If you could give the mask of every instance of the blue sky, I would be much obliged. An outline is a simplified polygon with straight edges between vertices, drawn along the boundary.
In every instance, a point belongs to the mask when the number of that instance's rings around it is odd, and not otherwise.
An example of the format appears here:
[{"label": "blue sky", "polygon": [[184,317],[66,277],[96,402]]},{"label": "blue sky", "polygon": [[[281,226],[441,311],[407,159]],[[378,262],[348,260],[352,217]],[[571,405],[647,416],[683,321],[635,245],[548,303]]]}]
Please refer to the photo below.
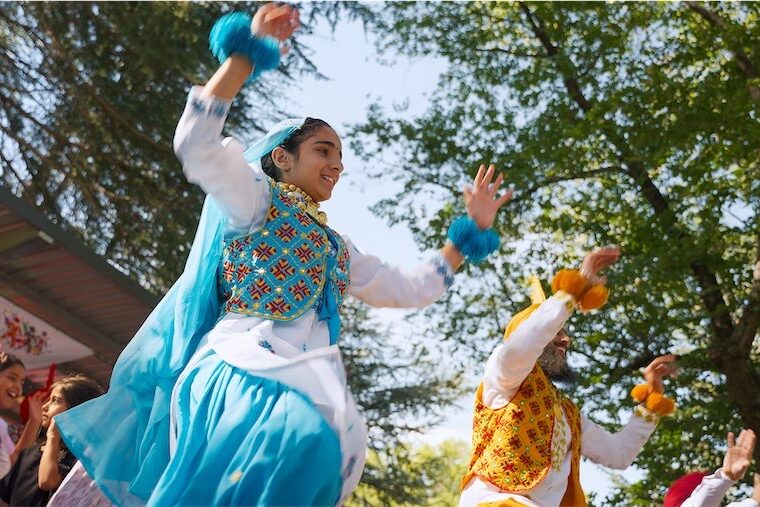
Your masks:
[{"label": "blue sky", "polygon": [[[410,115],[423,111],[427,105],[427,94],[433,90],[444,63],[435,59],[412,59],[397,57],[393,66],[384,66],[380,64],[374,47],[359,23],[340,22],[334,35],[327,26],[319,27],[314,35],[304,38],[304,42],[314,50],[313,60],[321,73],[329,77],[328,81],[306,80],[291,95],[291,103],[286,107],[296,116],[319,117],[331,123],[340,134],[346,131],[345,126],[363,121],[366,117],[368,105],[379,97],[385,105],[408,101]],[[344,139],[344,174],[331,199],[323,205],[331,226],[341,233],[348,235],[361,250],[378,256],[387,262],[405,268],[411,268],[425,257],[425,253],[419,251],[408,229],[401,225],[391,227],[369,211],[369,207],[380,199],[394,195],[398,187],[390,180],[369,179],[363,169],[364,163],[353,154]],[[469,440],[471,423],[471,399],[460,401],[460,406],[451,408],[445,423],[422,436],[422,441],[435,442],[452,437]],[[602,497],[612,486],[612,481],[605,470],[589,462],[583,462],[581,477],[585,490],[598,492]],[[396,310],[381,310],[376,314],[384,320],[391,322],[400,336],[408,325],[402,321],[405,312]],[[624,475],[631,480],[636,476],[636,472],[631,470]],[[467,283],[466,279],[459,277],[456,283]]]}]

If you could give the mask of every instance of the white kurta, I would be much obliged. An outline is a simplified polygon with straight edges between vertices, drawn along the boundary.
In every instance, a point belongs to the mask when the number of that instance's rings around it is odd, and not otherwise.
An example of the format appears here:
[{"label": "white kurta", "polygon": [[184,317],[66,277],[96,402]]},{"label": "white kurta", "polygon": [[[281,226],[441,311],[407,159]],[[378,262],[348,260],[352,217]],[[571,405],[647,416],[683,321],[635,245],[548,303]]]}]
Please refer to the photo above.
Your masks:
[{"label": "white kurta", "polygon": [[[496,347],[487,361],[483,381],[483,403],[494,410],[503,407],[516,395],[521,384],[533,368],[540,354],[562,328],[572,313],[572,297],[563,293],[559,293],[548,299],[537,309],[503,342]],[[460,498],[460,507],[474,506],[481,502],[492,502],[511,498],[527,506],[548,507],[559,505],[566,489],[571,469],[571,429],[564,415],[554,426],[551,445],[552,453],[550,470],[541,482],[526,494],[519,495],[508,493],[477,476],[473,477],[465,487]],[[581,454],[595,462],[616,469],[624,469],[630,466],[646,441],[656,427],[656,423],[646,421],[643,417],[634,415],[619,432],[611,434],[581,414]]]},{"label": "white kurta", "polygon": [[[205,338],[187,369],[211,347],[225,362],[259,376],[275,379],[306,393],[340,437],[345,470],[354,470],[344,480],[343,499],[360,479],[365,455],[366,437],[363,423],[347,388],[344,369],[337,346],[331,346],[327,323],[319,320],[315,309],[311,308],[293,321],[274,320],[234,313],[226,314]],[[187,104],[175,134],[174,147],[189,181],[198,185],[218,203],[227,217],[225,238],[257,231],[263,226],[271,198],[270,186],[258,163],[248,164],[245,160],[243,146],[233,138],[222,138],[221,132],[231,103],[202,94],[202,88],[196,86],[190,92]],[[378,307],[424,307],[440,297],[453,280],[453,271],[439,254],[409,273],[387,265],[376,257],[361,253],[348,238],[344,237],[350,256],[350,278],[349,293],[365,303]],[[355,467],[352,460],[359,460]]]},{"label": "white kurta", "polygon": [[[705,476],[697,487],[692,493],[689,498],[682,503],[680,507],[716,507],[720,506],[723,499],[727,492],[736,482],[724,476],[720,468],[712,474]],[[760,507],[759,503],[753,499],[749,498],[744,500],[727,504],[727,507]]]}]

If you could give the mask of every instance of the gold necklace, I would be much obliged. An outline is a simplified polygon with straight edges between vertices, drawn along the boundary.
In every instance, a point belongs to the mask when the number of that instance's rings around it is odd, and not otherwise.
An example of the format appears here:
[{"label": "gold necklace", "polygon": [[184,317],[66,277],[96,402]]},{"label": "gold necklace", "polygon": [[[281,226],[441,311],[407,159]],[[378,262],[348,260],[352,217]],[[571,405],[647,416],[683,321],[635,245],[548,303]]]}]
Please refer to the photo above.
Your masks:
[{"label": "gold necklace", "polygon": [[278,182],[277,184],[280,189],[284,192],[286,196],[293,200],[295,204],[300,210],[304,211],[314,218],[317,222],[323,226],[327,224],[327,217],[325,212],[319,211],[320,204],[312,199],[308,194],[298,187],[292,184],[288,184],[283,182]]}]

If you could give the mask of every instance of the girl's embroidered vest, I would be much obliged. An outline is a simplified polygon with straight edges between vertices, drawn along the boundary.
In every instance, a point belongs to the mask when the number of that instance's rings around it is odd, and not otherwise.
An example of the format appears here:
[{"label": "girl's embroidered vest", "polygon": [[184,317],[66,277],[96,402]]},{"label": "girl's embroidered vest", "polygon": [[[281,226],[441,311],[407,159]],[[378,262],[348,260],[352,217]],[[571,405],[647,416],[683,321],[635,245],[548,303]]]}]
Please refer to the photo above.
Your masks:
[{"label": "girl's embroidered vest", "polygon": [[560,506],[586,506],[586,500],[579,481],[580,441],[581,431],[579,410],[571,401],[561,394],[545,375],[537,364],[526,378],[511,401],[504,407],[494,410],[482,403],[482,383],[476,393],[473,433],[473,452],[467,472],[462,481],[462,489],[475,475],[507,492],[520,494],[534,488],[547,474],[551,466],[551,446],[556,416],[563,410],[571,429],[571,441],[572,463],[568,485]]},{"label": "girl's embroidered vest", "polygon": [[[262,228],[257,231],[225,241],[225,246],[219,272],[219,287],[223,310],[227,312],[241,313],[268,319],[289,321],[298,317],[314,305],[326,284],[333,292],[337,308],[348,291],[349,279],[349,256],[345,243],[340,236],[328,227],[322,227],[303,211],[270,180],[271,202]],[[333,283],[325,284],[328,278]]]}]

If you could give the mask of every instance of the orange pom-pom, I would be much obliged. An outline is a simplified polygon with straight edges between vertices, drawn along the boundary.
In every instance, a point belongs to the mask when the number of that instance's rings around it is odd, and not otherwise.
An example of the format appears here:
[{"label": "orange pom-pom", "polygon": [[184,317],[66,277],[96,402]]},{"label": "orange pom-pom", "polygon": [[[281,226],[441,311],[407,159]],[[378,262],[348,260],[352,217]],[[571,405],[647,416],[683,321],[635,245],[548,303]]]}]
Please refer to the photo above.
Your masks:
[{"label": "orange pom-pom", "polygon": [[639,403],[643,401],[647,398],[650,393],[650,386],[647,383],[641,384],[635,386],[631,391],[631,396],[635,402]]},{"label": "orange pom-pom", "polygon": [[646,408],[653,412],[659,413],[658,409],[664,397],[661,393],[653,392],[649,394],[646,400]]},{"label": "orange pom-pom", "polygon": [[586,311],[600,308],[607,302],[609,294],[609,289],[602,285],[594,285],[585,292],[580,298],[579,303],[582,310]]},{"label": "orange pom-pom", "polygon": [[647,398],[646,403],[647,409],[659,415],[667,415],[673,412],[675,408],[675,404],[672,400],[657,392],[651,392]]},{"label": "orange pom-pom", "polygon": [[552,281],[552,289],[554,293],[561,290],[571,295],[577,300],[579,300],[587,284],[587,279],[577,270],[563,269],[556,274]]},{"label": "orange pom-pom", "polygon": [[675,410],[675,403],[672,399],[668,397],[664,397],[661,403],[662,410],[659,414],[662,416],[666,416],[672,414]]}]

